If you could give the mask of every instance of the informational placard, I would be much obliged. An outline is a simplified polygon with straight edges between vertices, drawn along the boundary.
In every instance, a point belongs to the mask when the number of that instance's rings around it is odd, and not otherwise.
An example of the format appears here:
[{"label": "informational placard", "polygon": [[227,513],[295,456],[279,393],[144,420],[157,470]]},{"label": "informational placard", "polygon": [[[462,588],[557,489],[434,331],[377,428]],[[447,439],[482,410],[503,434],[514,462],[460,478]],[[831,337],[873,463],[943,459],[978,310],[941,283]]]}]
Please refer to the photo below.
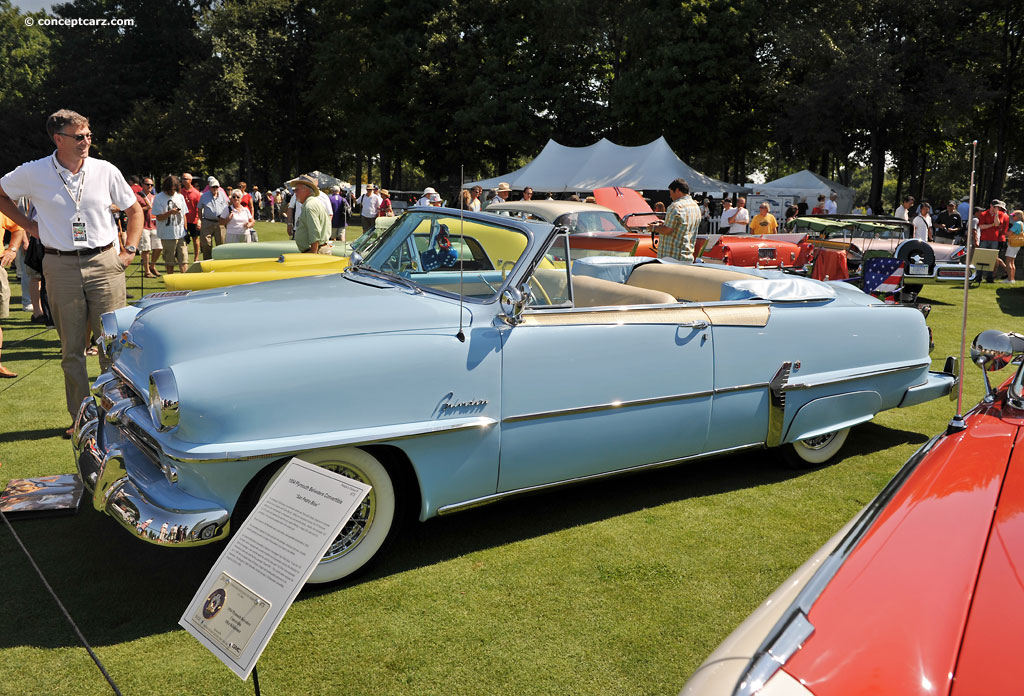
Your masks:
[{"label": "informational placard", "polygon": [[321,558],[371,489],[369,485],[313,465],[294,457],[284,468],[240,528],[235,532],[178,622],[243,680],[247,679],[281,620]]}]

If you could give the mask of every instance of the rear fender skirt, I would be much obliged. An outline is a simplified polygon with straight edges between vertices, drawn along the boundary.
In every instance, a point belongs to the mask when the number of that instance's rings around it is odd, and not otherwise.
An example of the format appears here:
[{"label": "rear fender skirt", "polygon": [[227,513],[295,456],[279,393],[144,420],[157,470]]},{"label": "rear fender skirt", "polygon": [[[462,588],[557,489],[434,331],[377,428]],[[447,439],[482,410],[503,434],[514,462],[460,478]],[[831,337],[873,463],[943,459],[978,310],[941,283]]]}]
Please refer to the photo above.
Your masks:
[{"label": "rear fender skirt", "polygon": [[794,416],[783,442],[795,442],[869,421],[881,410],[882,402],[880,395],[873,391],[858,391],[814,399],[800,408]]}]

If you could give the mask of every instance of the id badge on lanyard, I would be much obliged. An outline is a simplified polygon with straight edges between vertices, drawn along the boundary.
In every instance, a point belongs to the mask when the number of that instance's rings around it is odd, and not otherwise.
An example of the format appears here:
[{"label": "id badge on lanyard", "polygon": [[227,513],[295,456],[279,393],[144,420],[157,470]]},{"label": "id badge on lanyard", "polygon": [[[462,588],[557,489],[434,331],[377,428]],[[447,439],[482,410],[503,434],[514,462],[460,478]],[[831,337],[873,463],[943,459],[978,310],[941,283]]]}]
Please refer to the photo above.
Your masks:
[{"label": "id badge on lanyard", "polygon": [[79,219],[72,222],[71,226],[72,232],[73,243],[75,247],[88,247],[87,230],[85,222]]}]

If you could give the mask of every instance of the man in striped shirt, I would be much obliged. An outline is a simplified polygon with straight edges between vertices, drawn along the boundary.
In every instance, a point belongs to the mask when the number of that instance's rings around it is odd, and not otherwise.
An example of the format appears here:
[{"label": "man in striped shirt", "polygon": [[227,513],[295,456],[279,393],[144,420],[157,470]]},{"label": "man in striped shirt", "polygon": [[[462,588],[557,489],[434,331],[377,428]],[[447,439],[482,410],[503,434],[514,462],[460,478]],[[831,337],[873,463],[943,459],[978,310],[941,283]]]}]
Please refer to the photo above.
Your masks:
[{"label": "man in striped shirt", "polygon": [[695,241],[701,218],[700,208],[690,195],[689,185],[683,178],[677,178],[669,184],[669,191],[672,202],[668,207],[664,223],[654,222],[650,224],[650,230],[659,233],[658,254],[659,258],[671,258],[688,263],[693,261]]}]

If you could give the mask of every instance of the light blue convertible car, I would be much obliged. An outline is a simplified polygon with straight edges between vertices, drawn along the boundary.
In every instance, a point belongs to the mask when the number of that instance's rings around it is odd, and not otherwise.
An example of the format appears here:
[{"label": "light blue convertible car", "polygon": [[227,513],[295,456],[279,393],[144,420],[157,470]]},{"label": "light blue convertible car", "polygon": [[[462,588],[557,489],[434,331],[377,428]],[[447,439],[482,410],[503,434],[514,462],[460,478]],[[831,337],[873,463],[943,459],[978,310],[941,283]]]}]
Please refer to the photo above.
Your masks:
[{"label": "light blue convertible car", "polygon": [[194,546],[223,539],[240,523],[287,460],[293,455],[372,484],[372,490],[319,565],[311,582],[335,581],[358,571],[374,558],[408,515],[426,519],[538,489],[726,453],[780,447],[804,466],[824,463],[838,452],[850,428],[889,408],[908,407],[949,393],[955,377],[930,370],[928,329],[917,309],[885,305],[853,288],[765,271],[663,262],[649,258],[570,258],[566,231],[544,223],[434,208],[409,211],[344,272],[190,293],[164,293],[104,316],[102,343],[114,366],[96,381],[77,418],[74,439],[77,463],[95,504],[135,535],[158,545]]}]

